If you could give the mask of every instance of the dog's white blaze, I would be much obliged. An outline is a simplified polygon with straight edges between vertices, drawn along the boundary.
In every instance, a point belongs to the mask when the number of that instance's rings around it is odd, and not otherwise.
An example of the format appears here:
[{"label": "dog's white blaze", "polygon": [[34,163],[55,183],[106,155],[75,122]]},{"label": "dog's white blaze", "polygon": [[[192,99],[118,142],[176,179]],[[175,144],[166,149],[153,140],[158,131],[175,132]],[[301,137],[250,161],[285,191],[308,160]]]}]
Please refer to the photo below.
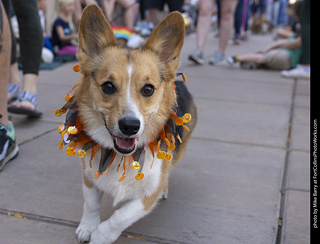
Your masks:
[{"label": "dog's white blaze", "polygon": [[140,120],[140,129],[137,135],[139,135],[141,134],[144,127],[144,123],[142,114],[140,112],[138,107],[132,98],[131,93],[131,86],[132,76],[133,66],[134,65],[130,64],[127,69],[129,79],[127,88],[126,93],[126,101],[127,109],[126,114],[128,114],[128,115],[138,119]]}]

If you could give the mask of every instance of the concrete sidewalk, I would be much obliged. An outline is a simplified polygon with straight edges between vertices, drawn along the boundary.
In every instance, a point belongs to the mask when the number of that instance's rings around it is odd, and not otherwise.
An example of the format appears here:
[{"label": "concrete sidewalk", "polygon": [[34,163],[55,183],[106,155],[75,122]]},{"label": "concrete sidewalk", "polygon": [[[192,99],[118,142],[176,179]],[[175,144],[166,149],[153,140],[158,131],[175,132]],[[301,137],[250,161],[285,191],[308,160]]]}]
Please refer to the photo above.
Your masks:
[{"label": "concrete sidewalk", "polygon": [[[260,70],[244,70],[225,67],[214,67],[209,65],[195,66],[186,59],[188,55],[195,47],[195,34],[186,37],[181,59],[182,63],[179,71],[184,72],[187,78],[187,85],[194,96],[197,105],[199,118],[197,126],[188,147],[185,157],[173,171],[170,177],[170,189],[168,201],[161,201],[152,213],[139,221],[125,231],[116,243],[121,244],[152,243],[195,244],[310,244],[310,191],[309,186],[310,158],[310,80],[293,80],[281,78],[279,72]],[[64,103],[64,96],[72,88],[78,77],[72,70],[73,63],[67,63],[53,71],[41,71],[39,79],[39,107],[44,113],[41,119],[30,119],[23,116],[12,115],[21,154],[0,172],[0,244],[74,244],[79,243],[74,232],[81,218],[83,201],[82,192],[82,165],[77,157],[69,157],[58,149],[59,135],[57,128],[64,120],[54,116],[53,111]],[[228,54],[239,54],[259,50],[272,42],[271,36],[253,36],[239,46],[228,46]],[[101,213],[103,221],[112,213],[111,200],[104,196]],[[216,48],[219,40],[210,35],[207,46],[207,62]]]}]

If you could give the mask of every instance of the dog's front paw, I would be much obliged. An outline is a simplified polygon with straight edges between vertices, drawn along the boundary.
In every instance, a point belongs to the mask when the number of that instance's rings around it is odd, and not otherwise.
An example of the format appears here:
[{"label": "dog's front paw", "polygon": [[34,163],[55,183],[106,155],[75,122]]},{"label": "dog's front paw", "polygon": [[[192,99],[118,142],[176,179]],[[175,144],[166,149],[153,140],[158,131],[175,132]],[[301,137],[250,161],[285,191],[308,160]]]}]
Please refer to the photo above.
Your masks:
[{"label": "dog's front paw", "polygon": [[101,228],[101,226],[99,226],[98,228],[93,231],[91,235],[90,242],[89,244],[111,244],[115,241],[117,240],[121,233],[119,233],[107,231],[107,229],[101,229],[99,231],[99,227]]},{"label": "dog's front paw", "polygon": [[109,244],[113,243],[109,241],[100,233],[98,229],[97,229],[93,231],[91,235],[90,243],[88,244]]},{"label": "dog's front paw", "polygon": [[90,241],[90,237],[92,232],[96,227],[96,226],[89,225],[81,223],[80,224],[76,230],[76,233],[78,237],[79,242],[81,243],[88,242]]}]

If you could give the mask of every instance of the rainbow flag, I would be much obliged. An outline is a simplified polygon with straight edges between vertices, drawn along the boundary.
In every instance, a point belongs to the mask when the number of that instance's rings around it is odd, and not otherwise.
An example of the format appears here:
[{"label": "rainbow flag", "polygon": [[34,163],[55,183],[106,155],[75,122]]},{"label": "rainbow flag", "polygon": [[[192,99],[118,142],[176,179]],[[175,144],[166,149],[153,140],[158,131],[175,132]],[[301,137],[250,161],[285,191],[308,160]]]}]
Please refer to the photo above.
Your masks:
[{"label": "rainbow flag", "polygon": [[132,30],[124,26],[112,26],[113,32],[115,36],[116,39],[120,39],[120,38],[124,39],[128,41],[131,36],[133,32]]}]

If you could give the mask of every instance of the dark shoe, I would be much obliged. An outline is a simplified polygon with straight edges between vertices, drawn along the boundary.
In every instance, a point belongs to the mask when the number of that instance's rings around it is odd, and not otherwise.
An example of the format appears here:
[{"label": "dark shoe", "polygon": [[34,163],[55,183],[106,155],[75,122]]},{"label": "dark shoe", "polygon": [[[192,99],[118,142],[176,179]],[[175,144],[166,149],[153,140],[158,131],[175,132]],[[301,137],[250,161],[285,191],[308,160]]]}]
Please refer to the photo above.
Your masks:
[{"label": "dark shoe", "polygon": [[204,64],[203,53],[203,52],[198,49],[196,49],[193,53],[189,55],[188,59],[191,61],[192,61],[197,64],[201,65]]},{"label": "dark shoe", "polygon": [[245,69],[249,69],[253,70],[258,68],[256,62],[240,62],[240,64],[241,68]]}]

